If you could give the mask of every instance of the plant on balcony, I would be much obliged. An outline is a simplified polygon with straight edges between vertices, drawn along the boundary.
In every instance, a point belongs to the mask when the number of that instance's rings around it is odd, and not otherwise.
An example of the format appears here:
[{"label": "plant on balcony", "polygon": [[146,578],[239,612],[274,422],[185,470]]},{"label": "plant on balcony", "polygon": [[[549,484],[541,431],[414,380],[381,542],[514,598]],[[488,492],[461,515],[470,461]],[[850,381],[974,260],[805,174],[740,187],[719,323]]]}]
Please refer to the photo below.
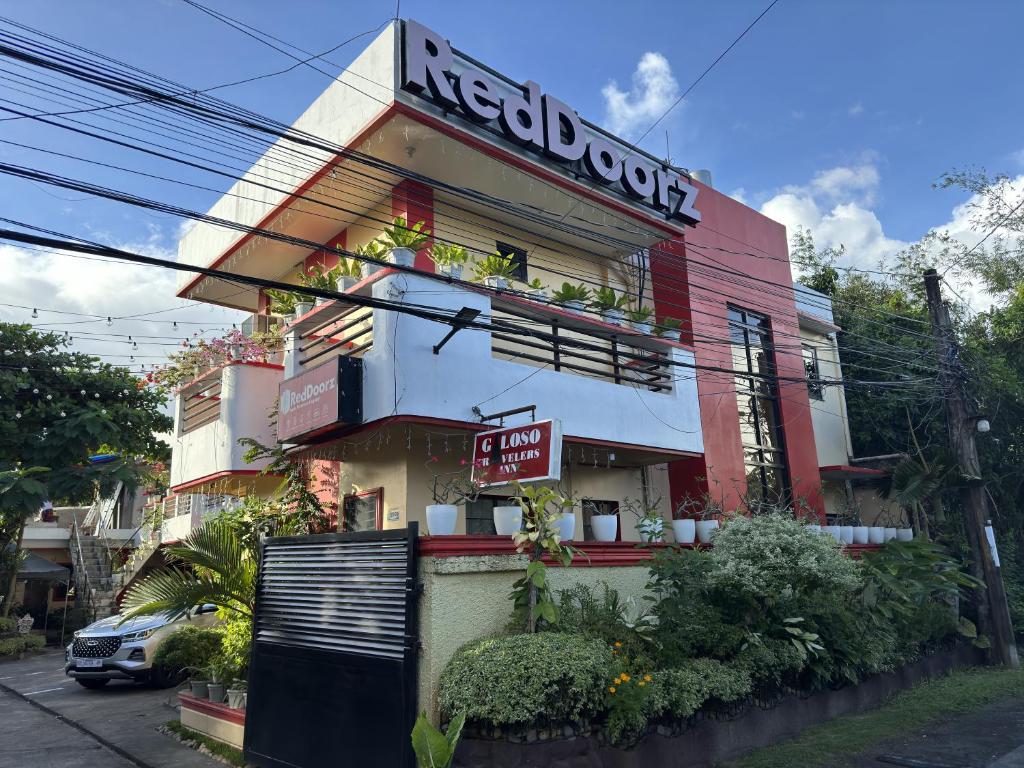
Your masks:
[{"label": "plant on balcony", "polygon": [[473,280],[494,288],[501,290],[509,288],[515,273],[515,266],[507,257],[497,252],[473,263]]},{"label": "plant on balcony", "polygon": [[645,502],[636,499],[626,498],[623,505],[636,519],[636,529],[641,536],[641,540],[648,543],[662,542],[664,533],[664,519],[660,511],[661,497],[656,497]]},{"label": "plant on balcony", "polygon": [[681,331],[682,321],[676,318],[669,316],[665,316],[655,328],[655,334],[670,341],[679,341],[681,337]]},{"label": "plant on balcony", "polygon": [[151,384],[173,388],[186,384],[205,372],[230,360],[248,362],[265,362],[272,355],[283,350],[283,340],[278,330],[258,333],[248,336],[236,329],[221,337],[210,340],[200,339],[194,342],[184,342],[185,348],[168,356],[168,363],[147,374],[145,381]]},{"label": "plant on balcony", "polygon": [[591,291],[582,283],[574,285],[567,282],[563,282],[562,286],[552,294],[552,298],[553,302],[578,313],[582,313],[591,296]]},{"label": "plant on balcony", "polygon": [[414,267],[416,252],[427,243],[431,234],[430,230],[424,229],[425,221],[419,221],[410,227],[404,217],[395,217],[392,226],[386,228],[379,239],[387,250],[387,255],[390,262],[398,266]]},{"label": "plant on balcony", "polygon": [[609,286],[600,286],[594,293],[590,306],[599,312],[604,321],[616,325],[620,325],[623,318],[623,309],[628,302],[628,297],[617,292]]},{"label": "plant on balcony", "polygon": [[353,252],[360,256],[364,257],[367,260],[361,261],[361,275],[364,279],[386,267],[386,246],[379,240],[374,239],[365,244],[356,247]]},{"label": "plant on balcony", "polygon": [[265,292],[271,299],[270,310],[271,314],[282,316],[288,320],[304,314],[312,308],[314,301],[312,296],[296,291],[286,291],[269,289]]},{"label": "plant on balcony", "polygon": [[514,583],[511,598],[513,602],[513,621],[524,619],[526,633],[536,633],[540,620],[552,626],[558,622],[558,610],[548,581],[546,567],[541,558],[546,554],[565,567],[571,563],[576,552],[575,548],[563,543],[560,536],[559,516],[564,507],[564,499],[548,486],[525,486],[515,483],[515,501],[522,507],[523,519],[522,529],[512,536],[518,552],[527,554],[529,561],[525,575]]},{"label": "plant on balcony", "polygon": [[469,254],[465,247],[454,244],[436,243],[431,249],[428,255],[438,268],[438,272],[457,280],[462,278],[463,269],[469,258]]},{"label": "plant on balcony", "polygon": [[[324,291],[336,291],[338,279],[340,275],[340,268],[336,266],[329,269],[321,264],[314,264],[299,276],[299,280],[302,285],[308,288]],[[319,298],[315,299],[317,305],[325,303],[329,300]]]},{"label": "plant on balcony", "polygon": [[[454,535],[457,519],[458,505],[477,500],[483,486],[479,483],[473,481],[471,470],[461,469],[453,472],[433,474],[431,492],[434,504],[427,506],[426,511],[427,524],[430,535]],[[427,467],[440,461],[439,457],[433,456],[427,462]]]},{"label": "plant on balcony", "polygon": [[542,299],[546,298],[546,288],[539,278],[535,278],[526,284],[526,292],[531,298],[538,299]]},{"label": "plant on balcony", "polygon": [[654,313],[651,307],[644,305],[640,305],[627,312],[627,316],[633,329],[639,333],[644,334],[650,334],[652,326],[651,320]]}]

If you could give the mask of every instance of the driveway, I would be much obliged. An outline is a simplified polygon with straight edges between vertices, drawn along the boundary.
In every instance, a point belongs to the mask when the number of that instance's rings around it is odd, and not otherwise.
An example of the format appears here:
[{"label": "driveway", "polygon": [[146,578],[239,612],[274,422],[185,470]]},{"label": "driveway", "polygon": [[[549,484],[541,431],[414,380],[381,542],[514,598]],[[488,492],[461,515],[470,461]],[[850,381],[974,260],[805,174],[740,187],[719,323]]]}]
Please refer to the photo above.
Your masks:
[{"label": "driveway", "polygon": [[63,669],[63,651],[49,651],[21,660],[0,663],[0,709],[3,713],[3,738],[0,742],[0,768],[86,768],[126,768],[131,765],[146,768],[224,768],[222,764],[156,731],[157,726],[178,718],[177,697],[174,689],[159,690],[129,682],[112,681],[104,689],[89,691],[65,676]]}]

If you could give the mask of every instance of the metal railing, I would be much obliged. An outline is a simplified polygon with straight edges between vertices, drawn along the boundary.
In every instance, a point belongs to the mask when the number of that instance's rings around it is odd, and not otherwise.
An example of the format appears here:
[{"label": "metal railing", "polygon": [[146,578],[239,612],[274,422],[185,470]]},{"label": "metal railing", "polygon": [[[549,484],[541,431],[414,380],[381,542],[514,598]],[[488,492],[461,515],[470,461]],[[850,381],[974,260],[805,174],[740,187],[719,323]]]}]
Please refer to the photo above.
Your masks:
[{"label": "metal railing", "polygon": [[184,396],[184,404],[182,414],[182,434],[186,434],[219,419],[221,408],[221,390],[222,382],[219,370],[216,375],[212,375],[209,380],[201,383],[190,389]]},{"label": "metal railing", "polygon": [[317,308],[310,319],[299,324],[298,344],[296,351],[301,366],[317,365],[339,356],[361,357],[373,348],[372,331],[372,310],[339,302],[330,302]]},{"label": "metal railing", "polygon": [[81,533],[78,523],[77,516],[72,516],[72,537],[74,541],[73,558],[76,553],[78,561],[74,563],[75,567],[74,578],[76,604],[80,595],[84,597],[83,606],[91,621],[95,621],[96,614],[93,596],[93,591],[81,544]]}]

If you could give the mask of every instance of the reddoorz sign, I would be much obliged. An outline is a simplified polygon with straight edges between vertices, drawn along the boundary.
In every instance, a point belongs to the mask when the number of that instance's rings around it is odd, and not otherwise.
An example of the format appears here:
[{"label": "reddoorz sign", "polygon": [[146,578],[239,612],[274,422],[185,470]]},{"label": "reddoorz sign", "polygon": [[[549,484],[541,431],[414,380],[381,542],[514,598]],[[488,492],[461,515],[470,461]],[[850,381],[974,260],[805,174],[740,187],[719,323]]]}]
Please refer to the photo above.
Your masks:
[{"label": "reddoorz sign", "polygon": [[477,434],[474,443],[472,480],[483,487],[504,485],[513,481],[526,482],[556,480],[560,479],[562,438],[560,422],[556,420],[546,420],[522,426],[497,429]]},{"label": "reddoorz sign", "polygon": [[542,93],[539,84],[529,81],[520,86],[482,71],[453,49],[443,37],[410,19],[403,24],[401,88],[429,100],[448,111],[458,111],[469,120],[484,126],[495,123],[505,139],[559,163],[568,164],[601,185],[614,189],[645,206],[659,211],[667,218],[694,225],[702,219],[695,205],[699,190],[669,165],[657,162],[633,148],[584,123],[572,108],[551,95]]}]

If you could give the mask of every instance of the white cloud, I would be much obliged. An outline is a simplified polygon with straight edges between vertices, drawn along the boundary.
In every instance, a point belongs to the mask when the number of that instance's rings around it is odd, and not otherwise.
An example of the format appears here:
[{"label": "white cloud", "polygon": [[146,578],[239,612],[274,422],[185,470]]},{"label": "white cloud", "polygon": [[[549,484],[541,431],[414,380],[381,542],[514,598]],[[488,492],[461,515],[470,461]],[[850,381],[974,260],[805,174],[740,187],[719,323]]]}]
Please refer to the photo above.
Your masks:
[{"label": "white cloud", "polygon": [[[175,296],[176,273],[158,268],[56,252],[42,252],[11,245],[0,245],[0,296],[4,297],[0,309],[0,321],[30,323],[41,329],[71,334],[74,350],[95,354],[112,363],[129,366],[136,373],[142,365],[159,364],[187,338],[198,332],[221,333],[245,315],[240,312],[179,299]],[[152,232],[148,242],[117,244],[125,250],[174,260],[174,254],[157,245]],[[53,312],[49,310],[100,316],[96,318]],[[152,316],[131,318],[125,316],[144,314]],[[33,309],[37,310],[38,318],[32,318]],[[107,316],[114,318],[108,327]]]},{"label": "white cloud", "polygon": [[647,127],[661,116],[678,98],[678,84],[673,76],[669,62],[660,52],[647,52],[642,55],[632,76],[631,88],[627,91],[621,90],[615,80],[610,81],[602,90],[605,103],[605,126],[613,133],[627,136]]},{"label": "white cloud", "polygon": [[852,105],[848,109],[848,116],[855,117],[860,115],[864,112],[864,108],[862,103],[858,101]]}]

